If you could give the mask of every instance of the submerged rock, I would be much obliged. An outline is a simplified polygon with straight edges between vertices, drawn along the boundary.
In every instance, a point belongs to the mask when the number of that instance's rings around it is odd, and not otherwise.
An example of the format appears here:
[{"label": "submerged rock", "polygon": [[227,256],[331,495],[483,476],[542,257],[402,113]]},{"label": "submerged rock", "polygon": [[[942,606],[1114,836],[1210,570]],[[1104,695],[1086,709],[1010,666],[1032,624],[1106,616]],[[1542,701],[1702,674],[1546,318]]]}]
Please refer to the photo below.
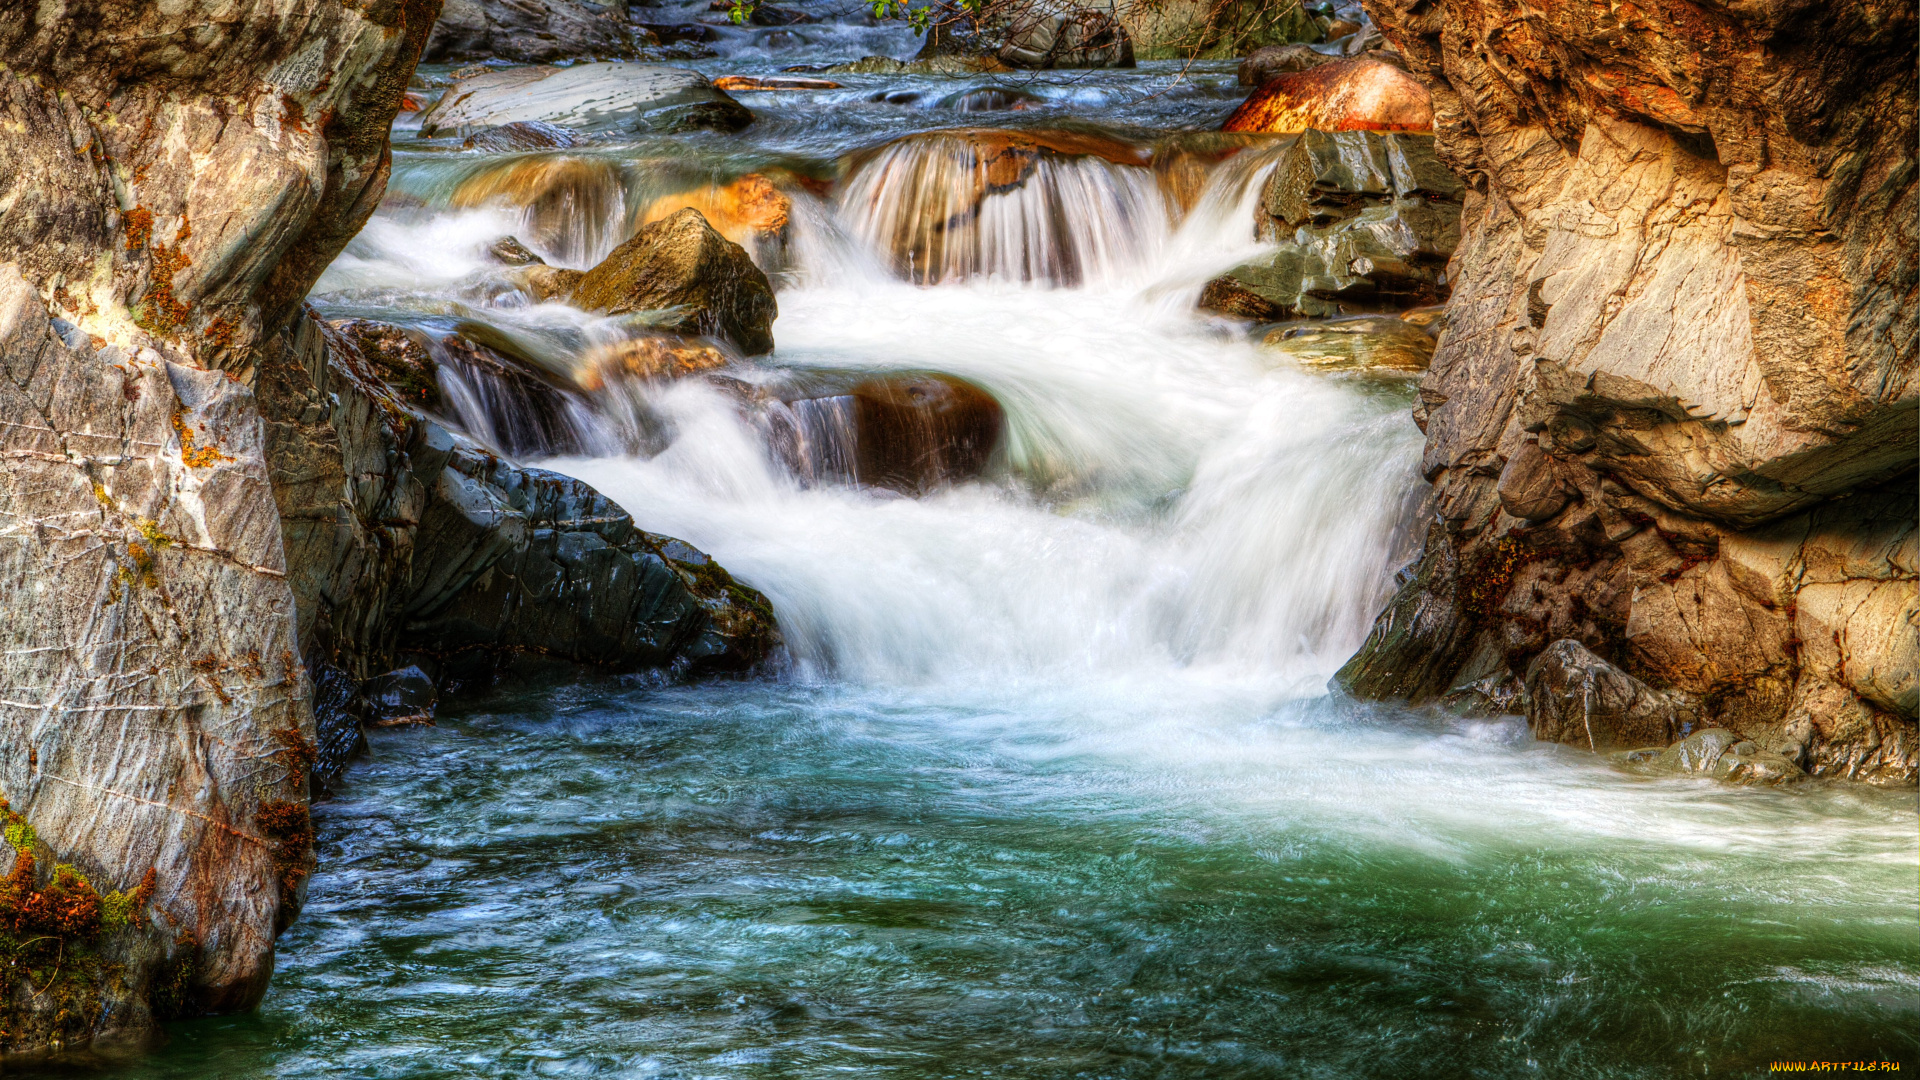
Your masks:
[{"label": "submerged rock", "polygon": [[1282,241],[1279,252],[1240,266],[1207,283],[1200,307],[1259,321],[1332,315],[1346,311],[1426,305],[1446,296],[1446,260],[1459,242],[1459,201],[1465,186],[1434,158],[1431,135],[1308,131],[1280,154],[1264,186],[1255,229],[1261,237]]},{"label": "submerged rock", "polygon": [[1338,368],[1344,367],[1381,368],[1407,372],[1425,371],[1434,350],[1434,338],[1422,330],[1394,317],[1372,316],[1284,326],[1269,331],[1262,340],[1263,348],[1286,356],[1304,366]]},{"label": "submerged rock", "polygon": [[1232,132],[1377,131],[1433,132],[1434,120],[1431,98],[1427,88],[1399,67],[1372,57],[1362,56],[1275,75],[1261,84],[1228,119],[1221,130]]},{"label": "submerged rock", "polygon": [[555,124],[539,121],[519,121],[494,127],[485,128],[466,137],[461,145],[463,149],[491,152],[511,152],[547,149],[565,149],[584,145],[589,141],[579,133]]},{"label": "submerged rock", "polygon": [[770,328],[778,309],[768,280],[743,249],[715,231],[697,209],[686,208],[642,228],[581,279],[573,294],[572,301],[584,309],[612,314],[678,309],[659,326],[680,333],[723,337],[749,355],[771,352],[774,346]]},{"label": "submerged rock", "polygon": [[447,132],[465,136],[511,124],[537,121],[588,134],[627,134],[637,132],[681,132],[702,129],[736,131],[752,122],[753,114],[697,72],[684,68],[624,62],[498,69],[457,81],[421,118],[420,136],[427,139]]}]

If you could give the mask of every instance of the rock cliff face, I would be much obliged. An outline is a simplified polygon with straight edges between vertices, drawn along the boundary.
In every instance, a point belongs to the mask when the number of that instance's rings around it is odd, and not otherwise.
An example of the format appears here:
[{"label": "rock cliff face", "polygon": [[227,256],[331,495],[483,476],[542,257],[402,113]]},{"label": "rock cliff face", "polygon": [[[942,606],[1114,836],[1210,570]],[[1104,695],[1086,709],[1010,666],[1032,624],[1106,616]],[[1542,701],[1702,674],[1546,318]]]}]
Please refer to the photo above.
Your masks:
[{"label": "rock cliff face", "polygon": [[516,467],[411,413],[347,339],[329,333],[299,305],[310,286],[381,201],[389,170],[388,130],[439,5],[437,0],[248,0],[156,6],[72,1],[52,8],[9,5],[0,26],[0,368],[0,872],[0,942],[11,962],[0,977],[0,1056],[43,1054],[149,1037],[157,1018],[251,1007],[271,975],[274,935],[295,916],[312,860],[308,781],[316,762],[315,681],[336,714],[362,680],[397,664],[403,639],[421,662],[471,680],[529,653],[571,662],[695,671],[744,667],[765,654],[774,633],[765,602],[684,544],[639,532],[620,510],[568,478]]},{"label": "rock cliff face", "polygon": [[1436,508],[1424,555],[1339,681],[1359,695],[1429,700],[1477,680],[1510,681],[1553,641],[1572,638],[1700,715],[1819,774],[1911,781],[1920,762],[1915,527],[1917,293],[1914,7],[1906,2],[1731,4],[1657,0],[1627,17],[1602,7],[1385,0],[1372,13],[1432,92],[1440,155],[1469,183],[1444,332],[1416,408]]},{"label": "rock cliff face", "polygon": [[[260,996],[271,972],[273,935],[293,916],[311,859],[306,786],[313,731],[264,430],[251,388],[257,342],[290,319],[307,288],[380,200],[388,169],[386,134],[437,6],[432,0],[349,5],[296,0],[151,6],[78,1],[52,8],[10,5],[0,28],[0,292],[0,357],[4,357],[0,438],[0,680],[0,784],[12,815],[0,861],[11,870],[0,919],[17,961],[4,975],[4,1052],[30,1054],[147,1034],[156,1016],[247,1007]],[[61,928],[61,959],[35,964],[34,896],[82,891],[115,902],[113,926],[84,922]]]}]

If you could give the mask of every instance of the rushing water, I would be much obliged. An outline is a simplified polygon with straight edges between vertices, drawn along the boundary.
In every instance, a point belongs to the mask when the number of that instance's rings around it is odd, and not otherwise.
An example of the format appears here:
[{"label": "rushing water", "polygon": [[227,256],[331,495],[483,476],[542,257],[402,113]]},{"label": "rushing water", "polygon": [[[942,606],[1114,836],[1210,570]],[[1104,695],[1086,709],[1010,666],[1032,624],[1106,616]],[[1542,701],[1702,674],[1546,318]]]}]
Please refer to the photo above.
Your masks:
[{"label": "rushing water", "polygon": [[[1627,775],[1591,755],[1531,742],[1519,720],[1471,722],[1326,697],[1326,678],[1358,644],[1408,553],[1422,508],[1408,383],[1302,372],[1191,310],[1200,282],[1250,252],[1258,147],[1216,165],[1197,199],[1178,199],[1137,164],[1060,161],[983,209],[974,230],[930,263],[894,265],[889,241],[970,180],[948,144],[873,152],[876,143],[910,132],[997,122],[940,104],[992,81],[839,75],[845,92],[741,95],[762,117],[749,131],[520,158],[517,168],[569,170],[557,194],[528,209],[454,198],[460,184],[502,175],[502,162],[399,139],[394,199],[321,283],[321,308],[443,327],[478,318],[560,371],[620,326],[517,298],[479,252],[511,231],[558,264],[587,266],[622,238],[636,211],[689,177],[779,167],[831,181],[797,189],[789,250],[763,254],[782,284],[775,355],[734,370],[749,383],[839,372],[940,372],[973,381],[1003,404],[1009,431],[985,477],[914,499],[839,483],[832,397],[799,403],[788,420],[825,447],[797,474],[734,397],[694,379],[573,417],[590,454],[542,463],[596,483],[651,529],[686,537],[773,598],[790,648],[781,676],[685,688],[628,678],[520,688],[446,709],[439,728],[379,732],[339,797],[317,808],[320,868],[258,1014],[174,1024],[170,1048],[128,1073],[148,1077],[1284,1077],[1760,1075],[1771,1059],[1915,1059],[1920,1018],[1914,797],[1844,784],[1761,791]],[[1044,102],[996,120],[1038,127],[1071,116],[1142,144],[1162,129],[1216,124],[1235,99],[1221,68],[1035,76],[1018,87]],[[849,19],[819,26],[728,32],[710,76],[912,47],[903,34]],[[490,389],[456,373],[448,406],[489,439]]]}]

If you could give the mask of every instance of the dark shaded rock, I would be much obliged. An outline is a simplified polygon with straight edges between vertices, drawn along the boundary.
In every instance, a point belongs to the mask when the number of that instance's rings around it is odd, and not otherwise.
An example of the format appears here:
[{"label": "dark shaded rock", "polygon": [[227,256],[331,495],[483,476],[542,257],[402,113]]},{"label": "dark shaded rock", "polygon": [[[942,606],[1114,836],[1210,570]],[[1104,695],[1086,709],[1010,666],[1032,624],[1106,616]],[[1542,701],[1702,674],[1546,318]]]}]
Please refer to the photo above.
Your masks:
[{"label": "dark shaded rock", "polygon": [[641,22],[637,25],[653,34],[663,44],[672,44],[684,42],[703,43],[719,40],[719,33],[715,28],[698,23],[685,23],[671,24],[648,22]]},{"label": "dark shaded rock", "polygon": [[315,657],[307,664],[314,683],[313,708],[316,729],[314,774],[324,785],[337,781],[352,761],[365,754],[366,744],[357,707],[358,682],[342,669]]},{"label": "dark shaded rock", "polygon": [[571,299],[579,308],[616,314],[677,308],[681,311],[661,328],[690,335],[711,335],[724,338],[749,355],[771,352],[774,346],[770,328],[778,309],[768,280],[743,249],[714,230],[697,210],[688,208],[646,226],[580,279]]},{"label": "dark shaded rock", "polygon": [[1046,98],[1028,91],[1003,87],[980,87],[950,95],[937,103],[937,107],[962,112],[1007,111],[1018,111],[1042,107],[1047,104]]},{"label": "dark shaded rock", "polygon": [[804,24],[816,21],[814,17],[799,9],[782,7],[770,4],[757,4],[754,8],[749,20],[752,25],[764,27],[777,27]]},{"label": "dark shaded rock", "polygon": [[366,720],[378,726],[390,726],[396,723],[430,721],[438,702],[438,693],[433,679],[417,665],[410,665],[374,677],[360,685],[359,694],[364,704]]},{"label": "dark shaded rock", "polygon": [[858,479],[864,483],[917,493],[948,483],[977,476],[988,463],[1000,437],[1004,421],[1002,409],[992,396],[969,382],[945,375],[887,377],[865,381],[852,388],[857,430]]},{"label": "dark shaded rock", "polygon": [[1571,744],[1602,752],[1654,745],[1665,746],[1698,722],[1697,707],[1678,695],[1656,691],[1588,651],[1580,642],[1562,639],[1545,648],[1528,667],[1526,679],[1529,724],[1538,740]]},{"label": "dark shaded rock", "polygon": [[1497,489],[1503,510],[1515,517],[1527,521],[1543,521],[1551,519],[1565,509],[1575,493],[1573,488],[1561,479],[1550,456],[1541,450],[1537,441],[1529,441],[1510,459],[1500,475]]},{"label": "dark shaded rock", "polygon": [[446,0],[428,43],[422,61],[434,63],[493,57],[523,63],[539,63],[584,57],[611,58],[633,56],[643,47],[657,43],[648,32],[627,22],[627,0],[539,0],[538,4],[510,0]]},{"label": "dark shaded rock", "polygon": [[1135,67],[1134,45],[1125,25],[1108,11],[1082,7],[1058,8],[1045,5],[988,0],[971,8],[943,2],[935,7],[932,22],[916,60],[923,63],[941,59],[992,58],[1009,67],[1019,69]]}]

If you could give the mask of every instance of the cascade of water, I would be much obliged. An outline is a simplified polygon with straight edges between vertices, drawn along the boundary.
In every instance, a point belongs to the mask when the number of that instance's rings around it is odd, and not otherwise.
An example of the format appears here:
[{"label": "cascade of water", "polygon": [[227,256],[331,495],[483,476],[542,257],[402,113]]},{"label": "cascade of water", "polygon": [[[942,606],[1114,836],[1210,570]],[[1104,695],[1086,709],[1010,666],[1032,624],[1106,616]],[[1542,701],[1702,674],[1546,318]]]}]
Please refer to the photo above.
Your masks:
[{"label": "cascade of water", "polygon": [[1072,286],[1105,282],[1149,259],[1166,236],[1167,211],[1149,169],[1088,156],[1065,156],[986,136],[934,135],[893,143],[855,171],[839,197],[839,210],[850,231],[906,279],[925,284],[981,278]]}]

